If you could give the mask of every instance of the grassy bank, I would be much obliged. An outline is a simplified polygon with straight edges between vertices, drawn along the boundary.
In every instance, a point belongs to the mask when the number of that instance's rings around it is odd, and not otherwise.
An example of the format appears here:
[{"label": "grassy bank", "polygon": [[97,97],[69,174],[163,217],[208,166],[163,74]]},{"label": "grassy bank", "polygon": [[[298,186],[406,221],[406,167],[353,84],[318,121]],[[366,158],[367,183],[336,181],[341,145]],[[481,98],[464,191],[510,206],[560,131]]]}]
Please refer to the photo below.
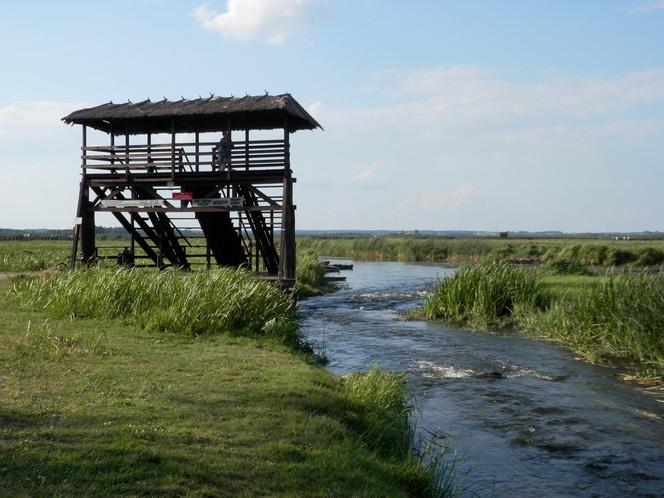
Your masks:
[{"label": "grassy bank", "polygon": [[464,325],[481,329],[515,327],[533,335],[556,341],[565,345],[589,361],[628,367],[642,377],[662,382],[664,370],[664,275],[626,275],[606,277],[577,277],[545,276],[540,272],[516,268],[505,263],[486,263],[479,265],[464,267],[453,276],[444,280],[428,297],[422,313],[429,319],[446,319]]},{"label": "grassy bank", "polygon": [[[375,370],[345,378],[336,377],[315,366],[312,357],[297,351],[295,329],[285,326],[291,319],[291,308],[271,294],[273,288],[233,271],[222,270],[198,275],[92,270],[57,273],[48,278],[0,282],[0,331],[0,476],[5,494],[13,496],[171,496],[176,495],[199,496],[435,496],[431,470],[413,453],[407,423],[409,410],[403,378]],[[233,285],[237,301],[223,288]],[[151,320],[150,309],[160,318]]]},{"label": "grassy bank", "polygon": [[[71,241],[0,241],[0,272],[29,272],[55,268],[59,266],[64,267],[70,257]],[[299,296],[307,296],[319,294],[329,290],[325,280],[324,266],[319,261],[315,252],[311,250],[298,250],[297,257],[297,288]],[[120,250],[116,247],[112,249],[104,248],[104,241],[102,241],[99,250],[101,254],[112,255]],[[117,268],[114,260],[103,261],[100,266],[111,268]],[[108,243],[118,245],[118,241],[112,241]]]},{"label": "grassy bank", "polygon": [[313,295],[317,295],[329,290],[329,286],[325,280],[325,265],[320,262],[317,254],[311,250],[298,250],[297,254],[296,281],[296,289],[299,297],[304,297]]},{"label": "grassy bank", "polygon": [[664,241],[658,240],[630,241],[571,239],[519,239],[473,238],[405,237],[345,237],[339,238],[305,237],[298,240],[298,247],[312,250],[319,254],[360,259],[423,262],[446,262],[450,263],[504,260],[523,260],[570,267],[598,266],[602,267],[627,265],[644,266],[655,266],[664,264]]}]

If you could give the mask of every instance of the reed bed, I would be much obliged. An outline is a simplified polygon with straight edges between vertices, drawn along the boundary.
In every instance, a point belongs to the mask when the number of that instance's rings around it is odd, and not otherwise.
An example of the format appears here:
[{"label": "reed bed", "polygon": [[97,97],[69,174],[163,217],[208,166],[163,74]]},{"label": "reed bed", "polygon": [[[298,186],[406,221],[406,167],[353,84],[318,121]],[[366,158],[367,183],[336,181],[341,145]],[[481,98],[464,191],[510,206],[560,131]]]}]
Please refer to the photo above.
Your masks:
[{"label": "reed bed", "polygon": [[297,268],[296,283],[298,295],[304,297],[322,293],[327,287],[325,280],[325,266],[319,261],[318,256],[313,250],[298,250],[297,255]]},{"label": "reed bed", "polygon": [[139,270],[89,268],[79,270],[54,273],[46,278],[20,280],[14,284],[12,292],[16,300],[25,307],[43,309],[55,317],[124,319],[150,330],[168,331],[196,335],[213,332],[238,331],[246,334],[274,336],[283,340],[293,340],[296,334],[295,327],[290,325],[292,312],[292,300],[278,288],[254,277],[244,270],[221,268],[198,272],[182,273],[177,271],[147,272]]},{"label": "reed bed", "polygon": [[609,359],[620,359],[639,363],[646,367],[664,369],[664,275],[637,275],[628,274],[599,280],[595,285],[588,286],[583,292],[570,293],[552,302],[544,309],[523,316],[519,323],[526,331],[567,344],[588,359],[599,362]]},{"label": "reed bed", "polygon": [[357,259],[426,262],[443,262],[454,263],[468,261],[521,260],[525,259],[532,262],[546,263],[569,271],[581,267],[635,266],[640,267],[664,265],[664,242],[659,240],[620,241],[604,240],[556,239],[524,239],[422,237],[408,236],[381,236],[379,237],[303,237],[298,240],[298,247],[313,250],[322,255],[351,257]]},{"label": "reed bed", "polygon": [[[651,377],[661,378],[664,371],[664,274],[628,274],[599,277],[555,277],[556,285],[552,287],[547,284],[551,278],[536,270],[522,270],[501,261],[464,267],[451,277],[442,281],[428,296],[422,311],[428,319],[445,319],[478,329],[489,329],[507,325],[516,327],[530,334],[562,343],[592,362],[615,364],[628,364]],[[572,287],[566,292],[560,289],[561,279],[568,279]]]},{"label": "reed bed", "polygon": [[518,315],[542,305],[544,300],[541,283],[532,272],[517,268],[504,262],[495,262],[463,267],[451,277],[443,280],[427,298],[424,307],[424,315],[430,319],[443,318],[475,327],[484,328],[507,325],[512,323]]}]

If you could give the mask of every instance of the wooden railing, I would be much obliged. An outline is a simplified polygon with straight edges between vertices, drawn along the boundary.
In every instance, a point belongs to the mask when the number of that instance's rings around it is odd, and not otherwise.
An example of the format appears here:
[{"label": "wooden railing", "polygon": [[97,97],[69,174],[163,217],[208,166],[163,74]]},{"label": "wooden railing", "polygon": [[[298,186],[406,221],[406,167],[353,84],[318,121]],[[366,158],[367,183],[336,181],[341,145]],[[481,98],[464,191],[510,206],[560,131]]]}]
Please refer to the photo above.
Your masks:
[{"label": "wooden railing", "polygon": [[[216,157],[219,142],[201,142],[197,143],[170,143],[133,145],[87,146],[82,147],[82,167],[87,169],[102,170],[120,173],[130,171],[134,173],[162,173],[220,171],[220,164]],[[254,140],[247,142],[243,141],[233,142],[230,156],[230,171],[246,170],[284,169],[286,164],[286,146],[283,140]]]}]

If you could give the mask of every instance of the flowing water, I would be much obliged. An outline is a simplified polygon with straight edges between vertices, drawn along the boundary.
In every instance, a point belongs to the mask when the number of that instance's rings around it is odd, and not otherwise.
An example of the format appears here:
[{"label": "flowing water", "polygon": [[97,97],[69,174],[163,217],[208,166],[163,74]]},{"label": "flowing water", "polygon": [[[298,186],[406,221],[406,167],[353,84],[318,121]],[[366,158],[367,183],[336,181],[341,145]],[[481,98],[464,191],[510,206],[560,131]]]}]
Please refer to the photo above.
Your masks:
[{"label": "flowing water", "polygon": [[376,364],[394,371],[407,372],[421,411],[417,423],[419,431],[442,431],[450,434],[457,452],[464,453],[462,483],[470,486],[468,494],[499,497],[546,497],[586,496],[609,497],[664,496],[664,405],[662,398],[616,380],[614,370],[595,366],[576,360],[571,352],[552,344],[528,339],[515,334],[492,334],[456,329],[441,323],[398,320],[399,312],[420,304],[427,289],[452,271],[439,266],[386,262],[356,262],[352,272],[342,272],[348,279],[338,292],[302,301],[299,305],[307,338],[324,350],[330,361],[328,368],[337,373],[360,371]]}]

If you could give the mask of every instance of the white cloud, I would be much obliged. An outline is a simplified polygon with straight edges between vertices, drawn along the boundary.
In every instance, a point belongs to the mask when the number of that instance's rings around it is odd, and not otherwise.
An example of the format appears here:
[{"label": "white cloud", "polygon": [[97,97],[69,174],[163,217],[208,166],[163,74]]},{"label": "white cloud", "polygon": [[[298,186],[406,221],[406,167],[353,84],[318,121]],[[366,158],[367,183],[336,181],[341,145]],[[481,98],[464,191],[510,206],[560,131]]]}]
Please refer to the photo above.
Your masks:
[{"label": "white cloud", "polygon": [[376,176],[377,171],[382,167],[383,163],[382,161],[374,161],[369,164],[369,166],[363,169],[353,177],[359,183],[365,183],[374,180]]},{"label": "white cloud", "polygon": [[358,129],[388,128],[391,133],[407,133],[417,129],[419,135],[433,140],[470,129],[474,135],[480,132],[498,133],[505,140],[520,140],[563,134],[581,126],[592,126],[599,121],[613,119],[619,113],[627,112],[648,104],[664,102],[664,68],[627,73],[605,78],[556,78],[540,81],[515,81],[486,68],[467,66],[454,66],[382,73],[373,91],[380,96],[383,104],[378,106],[348,106],[337,108],[322,106],[316,109],[322,124],[330,129],[337,126]]},{"label": "white cloud", "polygon": [[664,1],[655,1],[653,2],[645,3],[638,6],[633,9],[632,8],[632,12],[651,12],[653,11],[664,10]]},{"label": "white cloud", "polygon": [[77,102],[47,101],[21,102],[20,101],[1,107],[0,108],[0,135],[19,135],[30,133],[42,132],[46,128],[64,128],[61,118],[75,110],[85,107],[85,103]]},{"label": "white cloud", "polygon": [[204,4],[194,9],[191,14],[203,29],[219,33],[228,39],[243,41],[259,38],[265,38],[268,44],[277,45],[282,44],[296,32],[302,25],[315,19],[323,0],[228,0],[225,11],[221,13]]}]

